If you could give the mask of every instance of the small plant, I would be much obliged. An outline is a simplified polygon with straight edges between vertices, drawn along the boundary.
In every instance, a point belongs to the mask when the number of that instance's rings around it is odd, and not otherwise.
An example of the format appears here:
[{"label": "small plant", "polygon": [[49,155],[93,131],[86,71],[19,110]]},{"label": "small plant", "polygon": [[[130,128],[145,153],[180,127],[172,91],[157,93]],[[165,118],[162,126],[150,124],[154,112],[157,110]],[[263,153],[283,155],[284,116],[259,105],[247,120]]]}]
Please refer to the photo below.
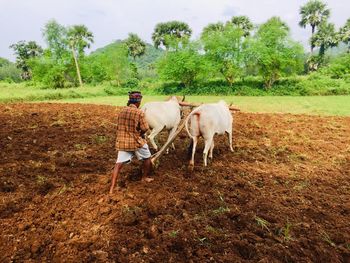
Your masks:
[{"label": "small plant", "polygon": [[270,232],[269,227],[270,223],[266,220],[257,216],[255,218],[256,222],[258,225],[259,226],[263,229],[265,229],[269,232]]},{"label": "small plant", "polygon": [[220,192],[219,190],[218,192],[219,198],[221,205],[220,207],[214,210],[213,211],[214,214],[219,214],[223,213],[230,212],[230,208],[227,205],[224,199],[224,198]]},{"label": "small plant", "polygon": [[68,187],[65,183],[62,188],[59,190],[58,195],[61,195],[62,194],[68,190]]},{"label": "small plant", "polygon": [[47,178],[46,180],[46,177],[39,175],[38,175],[36,179],[37,179],[38,184],[42,184],[46,182]]},{"label": "small plant", "polygon": [[204,237],[202,238],[198,238],[198,240],[202,243],[200,244],[204,244],[207,239],[208,238]]},{"label": "small plant", "polygon": [[109,139],[105,136],[101,135],[95,135],[93,138],[93,139],[97,144],[101,144],[107,141]]},{"label": "small plant", "polygon": [[283,227],[279,229],[278,234],[283,236],[284,241],[287,241],[285,242],[292,240],[291,233],[292,224],[287,221],[286,225]]},{"label": "small plant", "polygon": [[[334,247],[336,246],[334,242],[333,242],[328,234],[324,231],[323,230],[320,234],[323,240],[329,244],[330,245]],[[347,245],[349,245],[348,243]]]},{"label": "small plant", "polygon": [[174,238],[178,235],[179,231],[180,230],[175,230],[171,231],[168,235],[172,238]]}]

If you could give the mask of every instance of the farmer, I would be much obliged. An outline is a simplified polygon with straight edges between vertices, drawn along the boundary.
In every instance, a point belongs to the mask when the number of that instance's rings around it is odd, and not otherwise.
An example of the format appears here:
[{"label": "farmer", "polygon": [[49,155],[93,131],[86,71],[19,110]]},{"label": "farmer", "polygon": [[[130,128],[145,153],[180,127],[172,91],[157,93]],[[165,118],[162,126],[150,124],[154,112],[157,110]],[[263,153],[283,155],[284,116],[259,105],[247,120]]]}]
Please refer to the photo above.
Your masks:
[{"label": "farmer", "polygon": [[149,128],[148,124],[145,119],[144,114],[139,108],[142,98],[141,92],[133,91],[129,93],[129,99],[126,107],[123,108],[118,115],[117,119],[116,150],[118,151],[118,155],[112,175],[112,180],[110,190],[110,194],[112,194],[119,174],[124,164],[130,162],[135,155],[139,160],[143,160],[143,180],[150,183],[153,179],[148,177],[151,169],[151,159],[150,161],[151,154],[144,136]]}]

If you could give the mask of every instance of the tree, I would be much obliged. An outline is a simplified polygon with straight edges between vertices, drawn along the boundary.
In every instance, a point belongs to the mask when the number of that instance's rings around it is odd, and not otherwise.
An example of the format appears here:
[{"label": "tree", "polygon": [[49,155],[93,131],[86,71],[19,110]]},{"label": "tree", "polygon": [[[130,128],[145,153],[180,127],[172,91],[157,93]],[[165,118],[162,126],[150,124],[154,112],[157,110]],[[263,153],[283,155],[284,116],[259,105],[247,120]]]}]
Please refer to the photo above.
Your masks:
[{"label": "tree", "polygon": [[129,33],[129,35],[127,39],[125,41],[126,46],[127,44],[128,49],[128,53],[133,59],[135,62],[136,57],[139,57],[145,54],[146,47],[146,43],[139,38],[137,34]]},{"label": "tree", "polygon": [[159,75],[162,79],[167,80],[178,81],[186,87],[193,85],[196,80],[200,75],[203,72],[204,66],[203,56],[199,54],[198,49],[198,45],[194,43],[188,43],[180,49],[172,51],[167,52],[164,57],[159,60],[157,64],[157,71]]},{"label": "tree", "polygon": [[192,31],[189,26],[185,23],[180,21],[169,21],[171,22],[162,23],[158,23],[156,26],[152,35],[152,39],[154,44],[156,48],[160,48],[158,47],[163,46],[168,50],[172,45],[176,49],[181,41],[187,40],[191,37]]},{"label": "tree", "polygon": [[43,36],[48,46],[48,53],[49,57],[53,58],[57,63],[61,63],[62,61],[68,57],[67,33],[67,29],[63,26],[58,23],[54,20],[50,20],[50,21],[46,23],[42,31]]},{"label": "tree", "polygon": [[43,53],[43,49],[34,41],[29,41],[28,43],[24,41],[19,41],[19,42],[10,46],[14,51],[16,55],[16,64],[17,68],[21,69],[22,73],[21,74],[21,78],[24,80],[30,80],[32,76],[30,68],[28,64],[28,60],[35,57],[41,56]]},{"label": "tree", "polygon": [[291,40],[289,36],[289,27],[277,17],[273,17],[259,27],[257,32],[250,47],[250,59],[256,63],[259,69],[259,71],[264,80],[265,88],[270,88],[274,83],[277,80],[282,76],[287,76],[302,70],[303,66],[303,56],[304,52],[301,45]]},{"label": "tree", "polygon": [[93,43],[93,35],[88,29],[85,25],[75,25],[71,27],[70,27],[67,32],[67,40],[73,56],[76,68],[78,78],[80,86],[84,85],[83,84],[82,80],[79,66],[78,59],[84,55],[84,50],[85,48],[89,48],[91,43]]},{"label": "tree", "polygon": [[[330,15],[330,10],[326,8],[326,4],[319,0],[309,0],[305,5],[301,7],[299,12],[301,16],[301,19],[299,23],[300,26],[305,28],[308,25],[310,25],[312,30],[312,36],[314,35],[316,27],[317,27],[323,22],[327,20]],[[311,54],[313,51],[314,46],[311,43]]]},{"label": "tree", "polygon": [[234,16],[233,18],[232,16],[231,23],[234,25],[243,30],[245,38],[246,37],[250,35],[250,31],[253,29],[253,25],[247,16]]},{"label": "tree", "polygon": [[220,32],[224,31],[225,26],[224,25],[222,22],[217,22],[219,23],[211,23],[204,27],[201,34],[201,38],[205,38],[206,37],[210,34],[214,32]]},{"label": "tree", "polygon": [[241,28],[237,27],[230,23],[227,23],[222,29],[220,28],[212,30],[206,30],[202,35],[201,39],[203,43],[206,57],[211,63],[211,67],[222,74],[229,85],[232,85],[236,78],[240,76],[243,70],[244,64],[244,59],[247,41],[244,37],[245,33]]},{"label": "tree", "polygon": [[339,41],[339,34],[336,32],[334,24],[330,23],[323,22],[319,27],[317,32],[315,33],[311,39],[311,45],[315,47],[319,47],[319,56],[323,57],[325,53],[325,52],[328,48],[337,46]]},{"label": "tree", "polygon": [[344,26],[341,28],[339,33],[341,41],[348,45],[348,49],[347,52],[350,53],[350,18],[349,18]]}]

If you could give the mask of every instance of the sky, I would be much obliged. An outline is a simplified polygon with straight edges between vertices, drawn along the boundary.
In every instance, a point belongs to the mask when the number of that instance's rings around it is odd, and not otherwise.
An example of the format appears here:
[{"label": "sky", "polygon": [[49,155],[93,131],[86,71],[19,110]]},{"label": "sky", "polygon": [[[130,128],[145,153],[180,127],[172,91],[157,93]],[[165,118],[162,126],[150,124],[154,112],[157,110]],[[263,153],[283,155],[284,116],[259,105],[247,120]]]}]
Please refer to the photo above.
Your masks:
[{"label": "sky", "polygon": [[[85,24],[94,35],[94,43],[90,50],[97,49],[118,39],[125,39],[129,32],[137,33],[143,40],[151,43],[151,36],[156,23],[174,20],[184,21],[193,29],[193,38],[199,37],[201,31],[207,24],[220,21],[224,22],[237,15],[247,15],[255,25],[261,24],[273,16],[279,16],[289,25],[293,39],[300,42],[306,47],[312,30],[308,27],[304,29],[298,26],[299,18],[299,8],[307,2],[307,0],[186,0],[0,0],[0,56],[15,61],[14,53],[8,46],[21,40],[33,40],[45,47],[45,43],[42,37],[42,28],[46,22],[52,19],[65,26],[77,24]],[[343,26],[350,15],[350,0],[326,0],[324,1],[331,10],[330,20],[338,27]]]}]

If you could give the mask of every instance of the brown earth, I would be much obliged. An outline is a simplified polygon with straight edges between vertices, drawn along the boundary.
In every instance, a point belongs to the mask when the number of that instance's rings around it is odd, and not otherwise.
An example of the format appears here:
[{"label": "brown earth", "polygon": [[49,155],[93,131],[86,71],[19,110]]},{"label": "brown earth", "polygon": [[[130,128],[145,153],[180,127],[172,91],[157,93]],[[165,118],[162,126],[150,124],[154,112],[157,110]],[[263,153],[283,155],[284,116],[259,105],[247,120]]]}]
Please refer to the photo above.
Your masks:
[{"label": "brown earth", "polygon": [[[118,108],[106,106],[59,104],[9,104],[0,106],[0,262],[350,262],[350,118],[296,115],[236,113],[234,117],[234,153],[229,152],[226,137],[217,137],[213,162],[206,168],[202,167],[201,154],[203,143],[197,149],[195,169],[192,173],[187,170],[186,150],[189,140],[184,131],[175,142],[177,149],[163,157],[151,183],[138,181],[139,162],[135,161],[123,170],[127,188],[108,196],[110,175],[116,156],[114,149],[115,136],[113,126]],[[166,133],[159,139],[164,143]]]}]

